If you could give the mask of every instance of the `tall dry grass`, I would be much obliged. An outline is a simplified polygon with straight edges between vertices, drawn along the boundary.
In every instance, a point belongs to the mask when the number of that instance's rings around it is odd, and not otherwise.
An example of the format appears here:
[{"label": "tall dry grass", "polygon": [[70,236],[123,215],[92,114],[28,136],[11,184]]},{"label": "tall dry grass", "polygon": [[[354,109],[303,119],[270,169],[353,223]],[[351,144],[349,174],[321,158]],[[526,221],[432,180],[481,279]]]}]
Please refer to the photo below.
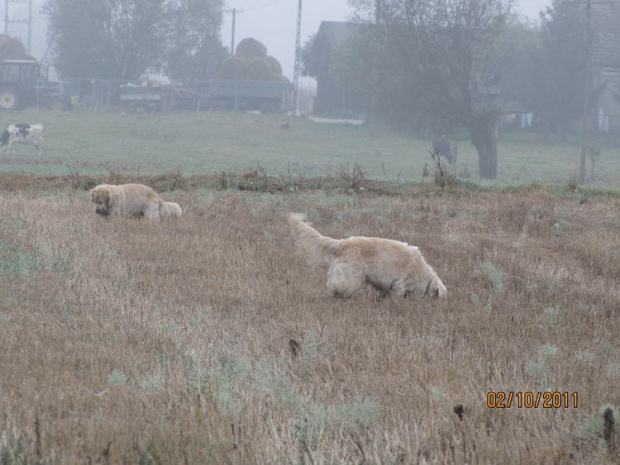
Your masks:
[{"label": "tall dry grass", "polygon": [[[606,433],[602,408],[620,405],[620,218],[613,200],[581,202],[540,192],[433,194],[404,197],[327,195],[321,192],[275,195],[192,189],[162,196],[180,202],[186,214],[178,221],[162,223],[96,218],[86,192],[60,189],[40,193],[31,188],[0,194],[0,463],[158,463],[293,463],[513,463],[518,464],[619,463],[618,432]],[[333,237],[363,235],[395,238],[418,245],[449,289],[446,302],[382,300],[370,289],[347,301],[330,299],[325,290],[325,270],[309,269],[293,248],[284,217],[289,211],[306,212],[320,231]],[[580,406],[560,409],[489,409],[485,397],[489,390],[578,392]]]}]

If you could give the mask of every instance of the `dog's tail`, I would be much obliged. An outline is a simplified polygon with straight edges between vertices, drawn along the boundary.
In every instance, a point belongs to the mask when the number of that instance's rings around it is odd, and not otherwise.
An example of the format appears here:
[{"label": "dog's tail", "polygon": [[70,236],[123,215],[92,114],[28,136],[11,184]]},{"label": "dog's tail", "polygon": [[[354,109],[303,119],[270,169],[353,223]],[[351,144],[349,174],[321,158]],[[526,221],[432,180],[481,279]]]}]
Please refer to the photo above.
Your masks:
[{"label": "dog's tail", "polygon": [[334,255],[340,251],[341,247],[341,241],[324,236],[310,226],[311,225],[303,220],[307,217],[303,214],[290,213],[288,216],[288,222],[290,226],[291,233],[295,240],[297,246],[304,250],[308,257],[309,263],[313,265],[319,264],[329,260]]},{"label": "dog's tail", "polygon": [[180,217],[182,214],[182,209],[178,203],[172,202],[161,201],[159,205],[159,211],[160,217],[165,218]]}]

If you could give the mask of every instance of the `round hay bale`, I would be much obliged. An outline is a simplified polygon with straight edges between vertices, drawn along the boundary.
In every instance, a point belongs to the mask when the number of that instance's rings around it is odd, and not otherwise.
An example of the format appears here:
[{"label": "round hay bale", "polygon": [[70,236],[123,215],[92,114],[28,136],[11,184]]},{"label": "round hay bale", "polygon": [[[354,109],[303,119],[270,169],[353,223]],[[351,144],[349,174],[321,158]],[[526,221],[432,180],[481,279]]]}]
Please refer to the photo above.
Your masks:
[{"label": "round hay bale", "polygon": [[277,79],[277,74],[273,73],[271,63],[264,57],[259,57],[251,60],[248,65],[247,70],[247,75],[248,79],[259,81],[273,81]]},{"label": "round hay bale", "polygon": [[282,73],[282,67],[280,63],[275,57],[271,56],[266,56],[264,59],[269,65],[272,73],[277,75],[281,75]]},{"label": "round hay bale", "polygon": [[15,59],[24,59],[26,56],[26,51],[24,46],[19,41],[12,38],[4,34],[0,34],[0,60]]},{"label": "round hay bale", "polygon": [[220,79],[242,80],[247,78],[248,68],[247,64],[239,58],[234,56],[231,56],[224,61],[218,74]]},{"label": "round hay bale", "polygon": [[245,38],[238,43],[236,50],[236,56],[248,62],[254,58],[261,57],[265,57],[267,53],[266,47],[260,42],[252,38]]}]

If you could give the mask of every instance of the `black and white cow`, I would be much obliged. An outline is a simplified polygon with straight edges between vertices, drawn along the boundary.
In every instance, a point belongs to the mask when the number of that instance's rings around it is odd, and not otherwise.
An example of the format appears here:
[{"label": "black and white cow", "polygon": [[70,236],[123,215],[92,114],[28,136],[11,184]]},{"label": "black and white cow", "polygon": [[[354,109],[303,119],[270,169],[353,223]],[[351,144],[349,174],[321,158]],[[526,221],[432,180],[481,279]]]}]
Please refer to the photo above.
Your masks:
[{"label": "black and white cow", "polygon": [[7,152],[10,152],[13,144],[18,143],[33,145],[41,155],[43,148],[43,142],[44,126],[41,124],[32,124],[18,123],[9,125],[0,136],[0,150],[4,150],[7,146]]}]

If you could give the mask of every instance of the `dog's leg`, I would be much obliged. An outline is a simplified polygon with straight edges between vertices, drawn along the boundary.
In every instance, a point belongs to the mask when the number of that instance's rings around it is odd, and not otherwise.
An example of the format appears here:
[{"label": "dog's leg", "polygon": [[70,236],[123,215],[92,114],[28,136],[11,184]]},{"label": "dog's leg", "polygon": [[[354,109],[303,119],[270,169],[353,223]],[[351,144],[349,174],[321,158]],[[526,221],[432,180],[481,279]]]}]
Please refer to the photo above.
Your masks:
[{"label": "dog's leg", "polygon": [[159,207],[157,203],[153,203],[155,204],[149,204],[146,208],[143,213],[144,218],[150,220],[156,220],[160,218],[159,213]]},{"label": "dog's leg", "polygon": [[337,297],[348,298],[361,288],[365,281],[365,276],[364,271],[349,264],[339,262],[338,259],[333,259],[328,275],[327,286],[328,290],[333,297]]},{"label": "dog's leg", "polygon": [[374,288],[378,292],[377,296],[377,300],[379,301],[383,300],[388,297],[393,290],[395,284],[398,280],[394,280],[391,282],[387,283],[377,279],[371,275],[366,275],[366,283]]},{"label": "dog's leg", "polygon": [[393,291],[399,298],[404,299],[415,297],[417,296],[417,290],[414,286],[408,285],[404,280],[398,279],[393,283],[392,288]]},{"label": "dog's leg", "polygon": [[377,292],[376,297],[376,301],[379,302],[383,302],[390,294],[390,289],[380,288],[373,286],[373,287]]},{"label": "dog's leg", "polygon": [[365,284],[366,284],[371,287],[375,290],[377,291],[376,296],[376,300],[379,302],[384,300],[388,297],[391,292],[391,286],[389,287],[381,285],[371,281],[366,278]]}]

